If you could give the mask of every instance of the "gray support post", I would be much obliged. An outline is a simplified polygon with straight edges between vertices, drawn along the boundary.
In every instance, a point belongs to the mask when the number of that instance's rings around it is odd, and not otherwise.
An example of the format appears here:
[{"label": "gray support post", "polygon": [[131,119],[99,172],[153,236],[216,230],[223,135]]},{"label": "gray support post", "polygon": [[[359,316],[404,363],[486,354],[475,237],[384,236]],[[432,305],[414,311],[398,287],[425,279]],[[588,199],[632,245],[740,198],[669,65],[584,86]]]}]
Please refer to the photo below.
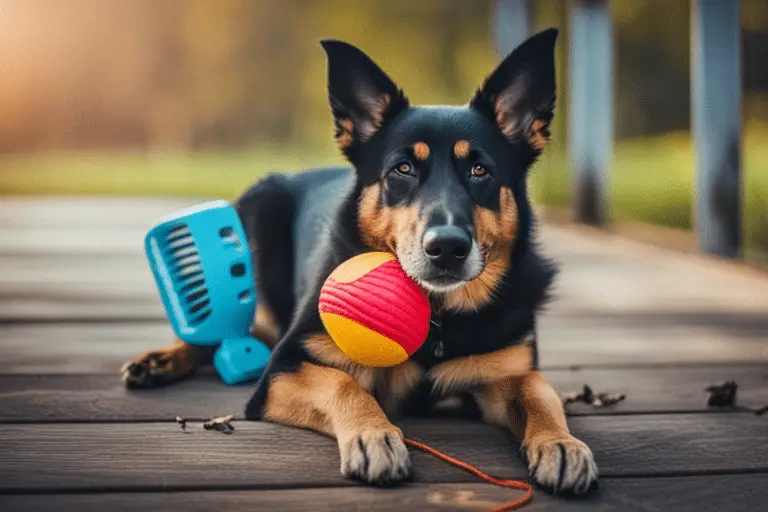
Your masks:
[{"label": "gray support post", "polygon": [[532,19],[530,0],[495,0],[492,10],[492,25],[495,49],[498,55],[503,58],[513,51],[518,45],[531,35]]},{"label": "gray support post", "polygon": [[596,225],[603,225],[608,219],[608,181],[612,150],[613,128],[613,30],[608,0],[572,0],[569,19],[569,84],[570,100],[568,104],[568,123],[567,128],[570,160],[574,176],[574,199],[575,219],[579,222]]},{"label": "gray support post", "polygon": [[691,12],[691,102],[692,127],[695,152],[695,217],[700,249],[705,252],[726,257],[737,257],[741,254],[742,178],[740,152],[741,146],[741,81],[742,77],[740,41],[739,0],[693,0]]}]

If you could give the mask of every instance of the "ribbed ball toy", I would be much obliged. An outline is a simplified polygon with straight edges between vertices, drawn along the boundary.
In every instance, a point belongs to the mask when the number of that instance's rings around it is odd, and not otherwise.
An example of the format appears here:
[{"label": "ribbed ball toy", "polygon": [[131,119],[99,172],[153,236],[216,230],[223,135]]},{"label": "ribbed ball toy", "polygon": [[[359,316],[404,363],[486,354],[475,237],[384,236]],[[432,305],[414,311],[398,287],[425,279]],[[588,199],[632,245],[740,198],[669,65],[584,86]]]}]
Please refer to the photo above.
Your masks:
[{"label": "ribbed ball toy", "polygon": [[353,360],[363,365],[373,367],[390,367],[405,361],[423,344],[429,331],[430,303],[422,289],[404,272],[397,259],[391,254],[383,252],[371,252],[356,256],[339,265],[326,280],[320,292],[319,309],[322,321],[329,334],[342,351]]}]

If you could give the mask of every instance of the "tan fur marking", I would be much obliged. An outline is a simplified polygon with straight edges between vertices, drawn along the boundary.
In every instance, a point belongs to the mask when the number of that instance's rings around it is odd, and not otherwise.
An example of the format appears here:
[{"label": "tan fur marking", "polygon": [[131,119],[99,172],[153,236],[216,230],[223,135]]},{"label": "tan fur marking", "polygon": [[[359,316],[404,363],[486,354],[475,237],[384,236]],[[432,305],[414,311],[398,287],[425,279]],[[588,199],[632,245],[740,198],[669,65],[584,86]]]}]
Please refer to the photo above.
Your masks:
[{"label": "tan fur marking", "polygon": [[454,148],[454,154],[457,159],[465,159],[469,156],[470,150],[470,143],[466,140],[460,140],[455,143]]},{"label": "tan fur marking", "polygon": [[429,158],[430,152],[430,148],[426,143],[422,142],[418,142],[413,144],[412,148],[414,156],[417,160],[425,161]]},{"label": "tan fur marking", "polygon": [[494,352],[453,359],[434,367],[428,372],[428,377],[434,384],[434,390],[443,395],[451,393],[461,389],[479,386],[511,377],[521,376],[530,371],[533,359],[533,351],[529,345],[514,345]]},{"label": "tan fur marking", "polygon": [[341,119],[336,121],[336,132],[335,136],[337,144],[341,150],[347,149],[353,143],[353,134],[354,126],[352,121],[348,119]]},{"label": "tan fur marking", "polygon": [[[159,350],[150,352],[144,355],[139,357],[136,361],[147,359],[151,370],[168,372],[177,375],[184,375],[190,373],[200,365],[201,354],[202,350],[198,347],[194,345],[186,343],[179,339],[175,339],[173,343]],[[157,360],[165,361],[161,363]]]},{"label": "tan fur marking", "polygon": [[358,122],[357,128],[360,139],[364,142],[374,135],[379,128],[383,125],[384,119],[391,102],[391,97],[387,94],[371,97],[365,94],[361,94],[360,99],[366,112],[368,113],[369,119]]},{"label": "tan fur marking", "polygon": [[385,411],[394,413],[398,410],[403,401],[415,388],[423,376],[424,372],[420,365],[411,360],[408,360],[393,367],[384,369],[380,369],[381,374],[378,380],[377,387],[378,395],[383,397],[383,407]]},{"label": "tan fur marking", "polygon": [[519,105],[525,93],[525,87],[522,82],[518,82],[494,98],[494,105],[497,124],[504,135],[510,139],[520,132],[522,127],[519,124],[519,117],[514,114],[519,109]]},{"label": "tan fur marking", "polygon": [[532,124],[530,132],[529,141],[530,145],[538,152],[542,152],[549,140],[550,136],[547,123],[539,119],[535,119]]},{"label": "tan fur marking", "polygon": [[377,391],[377,396],[382,397],[383,406],[385,410],[394,412],[403,400],[415,387],[423,375],[423,369],[416,363],[410,360],[389,368],[373,368],[360,365],[349,358],[327,334],[319,334],[308,338],[305,342],[305,348],[319,361],[325,364],[344,371],[352,376],[361,388],[369,392]]},{"label": "tan fur marking", "polygon": [[532,371],[521,380],[519,388],[519,402],[526,414],[525,437],[524,441],[544,435],[549,436],[561,436],[569,432],[562,400],[555,390],[538,371]]},{"label": "tan fur marking", "polygon": [[251,330],[251,334],[263,342],[272,349],[280,338],[280,331],[276,320],[272,312],[263,302],[259,302],[256,309],[254,321]]},{"label": "tan fur marking", "polygon": [[[481,390],[473,393],[483,416],[484,421],[490,424],[511,429],[512,433],[520,440],[540,436],[561,435],[568,432],[567,422],[561,399],[539,371],[531,371],[520,377],[512,377],[488,384]],[[513,400],[522,408],[513,407]]]},{"label": "tan fur marking", "polygon": [[277,374],[270,379],[263,416],[265,420],[314,430],[337,439],[341,464],[342,475],[363,479],[372,483],[380,482],[384,479],[405,479],[410,473],[410,458],[401,430],[390,422],[382,409],[372,395],[361,388],[349,374],[339,369],[304,362],[296,371]]},{"label": "tan fur marking", "polygon": [[524,375],[489,384],[482,390],[473,393],[485,421],[490,424],[506,428],[520,441],[528,462],[528,467],[537,483],[550,487],[554,485],[581,493],[586,492],[599,473],[590,449],[581,441],[573,436],[569,431],[561,398],[554,389],[537,370]]},{"label": "tan fur marking", "polygon": [[389,94],[384,94],[378,97],[378,98],[371,107],[370,110],[375,128],[377,129],[381,127],[383,123],[384,116],[389,108],[391,102],[391,98]]},{"label": "tan fur marking", "polygon": [[[120,372],[124,381],[134,383],[142,383],[147,376],[151,378],[159,378],[164,382],[170,382],[175,381],[191,374],[201,366],[210,356],[210,349],[204,347],[186,343],[177,338],[174,342],[158,350],[147,352],[126,363],[121,367]],[[146,375],[133,375],[129,370],[134,366],[139,366],[145,369]]]},{"label": "tan fur marking", "polygon": [[317,366],[310,363],[303,363],[297,372],[278,374],[270,380],[264,415],[266,420],[315,430],[336,438],[346,438],[364,429],[393,429],[393,427],[371,395],[364,391],[347,373],[334,368]]},{"label": "tan fur marking", "polygon": [[308,395],[311,384],[310,377],[300,371],[295,373],[279,374],[272,378],[270,382],[264,416],[265,420],[313,430],[334,438],[333,430],[328,416],[312,406],[312,400]]},{"label": "tan fur marking", "polygon": [[509,378],[486,385],[482,390],[472,393],[481,411],[483,419],[486,423],[503,428],[512,428],[510,416],[512,413],[510,408],[512,401],[518,392],[521,378]]},{"label": "tan fur marking", "polygon": [[505,94],[498,98],[495,104],[496,112],[496,118],[497,124],[504,135],[509,138],[513,137],[519,130],[515,115],[511,115],[515,99],[515,95]]},{"label": "tan fur marking", "polygon": [[387,207],[380,205],[381,185],[377,183],[363,190],[358,205],[359,226],[363,240],[368,246],[376,250],[385,251],[396,253],[397,246],[410,244],[416,236],[416,227],[418,220],[418,210],[416,206]]},{"label": "tan fur marking", "polygon": [[329,335],[325,334],[319,334],[309,337],[304,343],[305,349],[321,362],[325,364],[344,371],[352,376],[361,388],[369,392],[373,390],[375,379],[375,369],[361,365],[352,360],[340,349]]},{"label": "tan fur marking", "polygon": [[509,259],[511,248],[517,233],[517,206],[511,190],[507,187],[503,187],[500,192],[500,207],[499,212],[494,212],[485,208],[475,207],[474,216],[474,223],[477,234],[477,240],[485,257],[485,267],[482,273],[475,279],[467,283],[463,286],[445,295],[444,306],[447,310],[460,311],[473,311],[492,301],[499,281],[508,270],[510,263]]},{"label": "tan fur marking", "polygon": [[389,215],[382,214],[380,203],[381,186],[378,182],[362,190],[358,205],[359,226],[364,242],[369,246],[376,250],[387,251],[394,252],[393,241],[389,239],[388,233],[390,230],[390,220]]}]

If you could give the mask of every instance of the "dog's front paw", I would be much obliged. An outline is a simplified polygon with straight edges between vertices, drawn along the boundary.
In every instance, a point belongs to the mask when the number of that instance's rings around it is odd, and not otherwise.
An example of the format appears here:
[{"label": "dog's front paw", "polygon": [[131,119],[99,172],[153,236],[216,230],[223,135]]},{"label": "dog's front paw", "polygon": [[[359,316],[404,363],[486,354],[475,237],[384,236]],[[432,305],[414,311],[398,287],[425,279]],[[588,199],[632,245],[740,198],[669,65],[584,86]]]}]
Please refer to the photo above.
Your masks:
[{"label": "dog's front paw", "polygon": [[521,451],[527,461],[530,475],[536,482],[546,490],[555,494],[572,495],[577,495],[585,493],[597,487],[598,479],[598,469],[591,451],[586,444],[571,435],[567,434],[562,436],[544,436],[534,437],[526,441]]},{"label": "dog's front paw", "polygon": [[128,388],[138,389],[143,388],[154,388],[169,384],[178,378],[173,359],[167,357],[161,353],[148,353],[132,361],[126,362],[122,367],[120,371],[123,381]]},{"label": "dog's front paw", "polygon": [[366,430],[356,434],[339,440],[339,444],[341,460],[341,471],[344,476],[362,480],[377,486],[387,486],[394,485],[411,477],[411,465],[409,453],[400,430],[393,427],[392,429],[382,429]]}]

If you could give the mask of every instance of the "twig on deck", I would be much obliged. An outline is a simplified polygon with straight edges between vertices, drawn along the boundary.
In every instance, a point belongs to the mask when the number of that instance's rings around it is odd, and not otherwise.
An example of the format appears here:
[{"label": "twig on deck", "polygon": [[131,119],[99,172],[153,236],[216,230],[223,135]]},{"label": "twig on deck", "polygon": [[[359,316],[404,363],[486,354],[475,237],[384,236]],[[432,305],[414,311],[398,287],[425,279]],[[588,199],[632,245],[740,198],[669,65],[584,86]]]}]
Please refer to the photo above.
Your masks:
[{"label": "twig on deck", "polygon": [[764,406],[759,408],[741,407],[737,407],[737,394],[738,384],[734,381],[727,381],[719,385],[711,385],[705,389],[710,395],[708,401],[708,407],[732,407],[744,411],[748,411],[758,416],[760,416],[768,412],[768,406]]},{"label": "twig on deck", "polygon": [[231,422],[234,416],[232,415],[225,416],[214,418],[208,421],[203,424],[203,428],[206,430],[215,430],[227,434],[233,433],[235,429]]},{"label": "twig on deck", "polygon": [[736,406],[736,400],[738,385],[736,382],[731,380],[719,385],[711,385],[705,389],[710,395],[707,404],[710,407],[732,407]]},{"label": "twig on deck", "polygon": [[574,392],[567,394],[562,398],[565,405],[575,402],[582,402],[595,407],[604,407],[612,405],[625,399],[627,395],[623,394],[598,393],[596,396],[591,387],[585,384],[581,393],[577,392]]}]

